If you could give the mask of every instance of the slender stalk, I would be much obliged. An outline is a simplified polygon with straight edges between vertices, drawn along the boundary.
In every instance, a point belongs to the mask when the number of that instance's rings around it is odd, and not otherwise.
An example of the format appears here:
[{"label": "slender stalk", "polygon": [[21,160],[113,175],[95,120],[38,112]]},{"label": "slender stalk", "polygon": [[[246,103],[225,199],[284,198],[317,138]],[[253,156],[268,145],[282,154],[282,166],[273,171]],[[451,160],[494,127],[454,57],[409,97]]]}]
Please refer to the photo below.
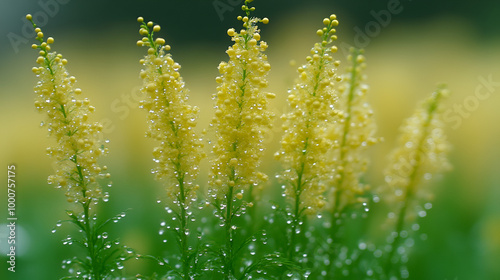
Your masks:
[{"label": "slender stalk", "polygon": [[[100,280],[104,278],[102,278],[99,265],[99,250],[96,251],[96,236],[90,215],[90,209],[91,199],[87,199],[86,194],[86,190],[87,190],[85,181],[81,166],[78,163],[78,148],[75,140],[71,143],[74,148],[74,154],[70,159],[75,165],[77,176],[77,185],[81,186],[82,190],[82,196],[87,200],[81,204],[83,209],[84,227],[87,243],[88,256],[90,257],[92,271],[90,272],[93,278],[93,279]],[[45,64],[52,78],[52,86],[55,92],[57,86],[55,83],[55,73],[52,67],[52,63],[48,56],[46,49],[42,56],[45,60]],[[70,121],[64,104],[59,104],[60,108],[59,110],[63,116],[62,123],[69,123]],[[73,133],[70,129],[65,135],[71,136]],[[42,43],[44,38],[37,38]],[[36,26],[33,22],[33,25],[36,29]]]},{"label": "slender stalk", "polygon": [[101,265],[99,255],[99,250],[96,246],[97,238],[94,226],[92,225],[92,221],[90,217],[90,201],[82,204],[84,212],[84,224],[87,242],[87,248],[90,259],[92,271],[90,272],[93,279],[100,280],[104,279],[102,274],[101,276]]},{"label": "slender stalk", "polygon": [[232,28],[228,29],[227,33],[234,43],[226,52],[230,60],[219,65],[220,76],[215,79],[219,85],[214,96],[216,112],[211,124],[214,129],[217,140],[213,148],[215,158],[212,162],[212,168],[209,193],[213,193],[214,204],[224,232],[224,240],[220,247],[223,279],[236,279],[236,274],[240,273],[239,268],[235,265],[240,263],[237,258],[241,249],[245,247],[247,241],[235,242],[234,238],[237,232],[236,223],[241,214],[245,214],[245,208],[251,204],[246,202],[247,197],[251,198],[252,194],[246,195],[249,185],[256,185],[266,180],[266,175],[256,170],[259,166],[264,149],[263,143],[265,130],[271,127],[271,120],[273,115],[268,109],[268,100],[276,96],[271,93],[266,93],[262,90],[268,86],[265,78],[270,69],[270,65],[267,61],[267,56],[263,54],[268,45],[261,38],[257,24],[261,22],[266,24],[270,21],[266,18],[262,19],[248,16],[256,8],[247,6],[252,0],[246,0],[242,8],[247,16],[239,16],[238,20],[243,21],[243,28],[239,33]]},{"label": "slender stalk", "polygon": [[185,280],[190,280],[190,268],[188,246],[188,235],[189,233],[187,224],[188,220],[186,209],[187,208],[186,201],[186,197],[184,187],[184,181],[182,178],[178,178],[179,185],[180,191],[180,200],[179,204],[181,213],[180,218],[180,240],[181,254],[183,270],[183,276]]},{"label": "slender stalk", "polygon": [[[345,169],[341,169],[338,174],[339,178],[335,184],[334,199],[335,199],[331,214],[331,236],[333,241],[331,246],[330,259],[331,267],[335,267],[335,260],[338,256],[336,245],[343,244],[338,234],[340,228],[339,224],[344,208],[340,207],[341,196],[344,190]],[[338,166],[346,167],[346,163],[345,159],[347,151],[348,137],[350,131],[352,114],[352,102],[354,98],[356,87],[357,74],[356,67],[358,66],[357,57],[359,50],[356,50],[352,55],[351,63],[352,67],[350,74],[349,89],[346,106],[346,117],[343,128],[341,143],[339,148],[340,152]]]},{"label": "slender stalk", "polygon": [[225,279],[231,279],[234,274],[233,261],[233,239],[232,232],[233,202],[233,187],[229,185],[228,192],[226,198],[226,206],[225,229],[226,248],[225,265]]},{"label": "slender stalk", "polygon": [[[386,273],[389,274],[392,270],[392,259],[401,241],[401,232],[404,227],[404,222],[407,210],[410,203],[413,198],[414,192],[414,187],[416,184],[416,175],[419,168],[418,168],[420,161],[420,153],[417,153],[416,160],[417,163],[411,174],[410,180],[407,186],[405,196],[401,208],[399,209],[398,218],[395,228],[395,232],[397,233],[390,250],[388,254],[387,260],[385,268]],[[425,137],[422,138],[425,139]]]},{"label": "slender stalk", "polygon": [[[301,196],[303,189],[302,190],[303,182],[303,174],[305,165],[302,161],[301,168],[297,173],[297,181],[295,190],[295,201],[293,205],[293,214],[292,218],[293,218],[291,225],[291,234],[288,247],[288,257],[292,262],[295,257],[295,251],[297,234],[297,230],[300,225],[301,219],[301,214],[302,212],[300,207],[301,203]],[[307,140],[306,145],[307,147]]]},{"label": "slender stalk", "polygon": [[[342,139],[341,143],[340,148],[339,166],[345,166],[345,161],[347,141],[351,125],[351,121],[352,101],[353,101],[356,87],[357,71],[356,72],[357,62],[357,56],[358,52],[352,54],[352,64],[351,75],[349,85],[349,90],[346,107],[346,118],[344,123]],[[340,170],[339,173],[340,178],[338,180],[336,186],[335,195],[335,203],[332,212],[332,228],[335,228],[335,226],[342,210],[339,205],[340,203],[340,197],[343,191],[343,184],[345,176],[344,170]]]}]

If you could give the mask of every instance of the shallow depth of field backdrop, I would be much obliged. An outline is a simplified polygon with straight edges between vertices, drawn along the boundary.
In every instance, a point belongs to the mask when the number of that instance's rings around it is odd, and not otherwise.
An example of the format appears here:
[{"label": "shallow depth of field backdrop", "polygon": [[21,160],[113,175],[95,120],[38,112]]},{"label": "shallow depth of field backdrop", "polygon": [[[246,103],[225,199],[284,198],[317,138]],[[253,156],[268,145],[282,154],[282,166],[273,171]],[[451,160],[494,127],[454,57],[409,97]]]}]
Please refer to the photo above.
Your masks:
[{"label": "shallow depth of field backdrop", "polygon": [[[155,202],[163,189],[151,176],[153,141],[145,138],[145,113],[138,108],[140,59],[146,50],[135,45],[139,38],[137,17],[142,16],[163,26],[160,34],[171,46],[174,59],[182,65],[181,73],[190,91],[191,102],[201,108],[198,129],[207,128],[213,113],[211,96],[215,91],[218,62],[228,59],[225,51],[231,42],[225,30],[241,25],[236,19],[242,4],[227,0],[155,1],[0,0],[0,165],[3,169],[0,184],[0,279],[57,279],[65,274],[60,267],[62,260],[71,256],[71,247],[63,246],[61,240],[75,228],[68,225],[55,234],[50,234],[57,221],[65,218],[65,209],[69,207],[62,192],[46,184],[46,178],[53,171],[45,150],[48,142],[46,129],[38,127],[43,116],[35,111],[33,103],[33,87],[37,81],[31,70],[38,53],[29,47],[34,42],[23,16],[28,13],[37,14],[45,34],[55,38],[54,50],[61,53],[69,60],[68,69],[97,110],[97,118],[105,122],[110,154],[104,159],[112,175],[113,187],[108,190],[111,198],[102,214],[110,216],[130,208],[126,218],[108,230],[141,253],[160,254],[158,228],[164,211]],[[454,169],[434,184],[435,198],[432,209],[421,222],[421,231],[427,234],[427,240],[417,242],[409,263],[410,279],[445,280],[500,279],[500,172],[499,123],[500,117],[500,1],[439,1],[423,0],[343,1],[255,0],[256,16],[270,18],[270,24],[262,26],[262,40],[269,42],[268,57],[272,68],[269,78],[270,90],[278,95],[271,105],[278,116],[284,112],[286,91],[294,82],[296,66],[290,67],[290,59],[301,65],[316,39],[315,30],[321,26],[321,19],[335,12],[340,22],[337,45],[364,47],[366,51],[369,97],[375,111],[379,132],[386,140],[372,149],[369,180],[374,187],[383,184],[382,171],[387,164],[386,154],[394,147],[398,127],[411,113],[417,101],[430,94],[438,82],[446,82],[453,95],[445,102],[448,109],[448,132],[453,148],[450,156]],[[8,272],[6,262],[7,164],[16,164],[17,177],[17,260],[15,273]],[[273,178],[265,187],[266,198],[276,194],[278,186],[273,175],[279,167],[272,155],[277,149],[281,131],[278,118],[269,143],[263,169]],[[399,2],[399,13],[377,19],[388,3]],[[145,262],[129,261],[129,271],[144,270]],[[207,177],[207,160],[204,160],[199,180],[202,186]],[[213,6],[223,3],[228,10],[218,10]],[[39,4],[54,3],[47,11]],[[337,58],[346,61],[340,51]]]}]

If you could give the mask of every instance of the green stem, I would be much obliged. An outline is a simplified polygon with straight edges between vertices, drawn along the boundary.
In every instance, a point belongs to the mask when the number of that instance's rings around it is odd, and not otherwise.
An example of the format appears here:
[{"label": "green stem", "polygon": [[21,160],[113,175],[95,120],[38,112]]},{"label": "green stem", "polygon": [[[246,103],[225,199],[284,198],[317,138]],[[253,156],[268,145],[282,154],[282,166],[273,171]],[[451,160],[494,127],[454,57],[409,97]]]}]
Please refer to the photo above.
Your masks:
[{"label": "green stem", "polygon": [[82,206],[84,210],[84,224],[87,242],[87,248],[90,259],[92,271],[91,272],[92,278],[98,280],[102,280],[103,278],[101,270],[101,265],[99,256],[100,250],[96,248],[97,238],[96,234],[95,229],[92,223],[92,219],[90,217],[90,201],[88,201],[84,203],[83,202]]},{"label": "green stem", "polygon": [[[300,168],[297,172],[297,181],[295,189],[295,199],[293,207],[293,211],[291,227],[291,233],[290,240],[288,246],[288,257],[290,261],[293,261],[295,257],[295,251],[297,234],[297,230],[300,225],[302,213],[301,204],[301,196],[303,189],[303,175],[305,167],[304,159],[302,162]],[[307,137],[305,145],[304,150],[307,151],[308,141]],[[303,155],[305,156],[306,151]]]},{"label": "green stem", "polygon": [[226,248],[225,265],[224,270],[225,268],[225,279],[230,280],[234,274],[233,261],[233,253],[232,230],[232,219],[233,215],[232,211],[233,206],[232,201],[233,203],[233,192],[234,190],[232,186],[229,186],[228,191],[226,198],[226,209],[225,226]]},{"label": "green stem", "polygon": [[180,189],[180,203],[179,205],[181,209],[180,222],[180,239],[181,245],[180,243],[181,250],[183,270],[183,275],[185,280],[191,279],[190,276],[189,251],[188,253],[188,229],[187,224],[188,218],[186,210],[187,205],[186,204],[186,196],[184,186],[184,182],[183,178],[178,178],[179,185]]}]

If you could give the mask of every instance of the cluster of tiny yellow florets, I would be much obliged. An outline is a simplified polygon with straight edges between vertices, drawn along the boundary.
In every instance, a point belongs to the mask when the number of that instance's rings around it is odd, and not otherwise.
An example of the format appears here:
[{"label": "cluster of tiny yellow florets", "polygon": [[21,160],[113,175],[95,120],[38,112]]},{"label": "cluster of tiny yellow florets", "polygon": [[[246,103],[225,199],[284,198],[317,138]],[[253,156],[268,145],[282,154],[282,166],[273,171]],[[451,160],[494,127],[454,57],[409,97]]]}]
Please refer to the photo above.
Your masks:
[{"label": "cluster of tiny yellow florets", "polygon": [[444,131],[443,110],[440,102],[442,98],[446,96],[449,92],[442,86],[428,99],[418,106],[414,114],[409,118],[405,122],[401,129],[398,147],[394,150],[390,156],[390,163],[385,172],[385,180],[389,187],[388,199],[394,199],[397,201],[404,201],[411,197],[423,198],[428,199],[432,197],[431,193],[424,188],[418,183],[431,179],[435,174],[445,171],[451,167],[448,161],[447,156],[450,146],[448,142]]},{"label": "cluster of tiny yellow florets", "polygon": [[335,61],[331,55],[337,51],[337,46],[330,46],[336,38],[334,27],[338,25],[335,14],[323,20],[325,27],[317,31],[318,36],[322,39],[320,43],[316,43],[311,50],[311,55],[307,57],[307,64],[298,68],[299,80],[288,96],[288,102],[292,111],[282,116],[284,135],[281,141],[281,148],[275,155],[282,163],[285,168],[285,172],[279,176],[287,185],[285,191],[288,197],[296,201],[300,201],[300,208],[310,210],[307,212],[313,212],[325,205],[324,194],[326,190],[325,182],[332,170],[332,161],[329,157],[328,151],[332,148],[333,142],[326,137],[327,129],[332,125],[335,115],[339,112],[333,107],[337,99],[337,94],[334,88],[334,83],[340,80],[336,73],[336,69],[340,61]]},{"label": "cluster of tiny yellow florets", "polygon": [[49,135],[57,141],[56,145],[48,148],[47,153],[56,160],[56,174],[48,177],[49,184],[53,184],[65,190],[68,201],[83,204],[97,201],[104,196],[98,179],[111,176],[105,172],[106,166],[100,167],[97,161],[100,156],[109,152],[102,144],[102,124],[89,122],[89,117],[95,110],[87,98],[80,98],[82,91],[75,86],[76,78],[69,75],[65,67],[67,60],[55,52],[50,52],[54,40],[51,36],[45,41],[43,32],[33,23],[31,14],[25,17],[32,22],[40,44],[33,44],[32,47],[39,50],[39,56],[36,61],[40,65],[32,69],[39,80],[34,89],[36,95],[35,106],[38,111],[46,113],[46,119],[42,124],[48,129]]},{"label": "cluster of tiny yellow florets", "polygon": [[[267,108],[269,100],[276,96],[272,93],[264,92],[268,84],[266,77],[271,67],[264,52],[269,45],[261,40],[257,23],[261,22],[267,25],[268,19],[249,18],[249,12],[254,9],[244,5],[243,9],[248,15],[244,17],[238,17],[243,23],[243,29],[239,32],[229,28],[228,33],[234,43],[226,52],[229,57],[229,61],[220,63],[218,68],[221,75],[215,79],[219,85],[214,96],[215,102],[215,116],[210,125],[214,129],[216,140],[213,149],[214,158],[211,163],[210,194],[211,198],[225,198],[228,186],[241,191],[247,186],[261,182],[267,179],[266,175],[257,170],[264,150],[263,143],[266,131],[270,128],[273,115]],[[241,193],[236,195],[241,198]]]},{"label": "cluster of tiny yellow florets", "polygon": [[361,50],[352,48],[348,59],[351,63],[342,79],[342,85],[338,87],[339,91],[339,99],[336,107],[339,111],[337,118],[337,124],[331,128],[327,137],[333,141],[333,147],[331,157],[337,165],[333,171],[333,175],[329,184],[331,187],[329,200],[334,214],[339,213],[348,205],[360,202],[360,197],[368,187],[360,182],[360,179],[366,170],[368,162],[368,157],[363,152],[370,146],[381,140],[374,137],[376,129],[376,125],[373,118],[373,111],[366,97],[368,86],[362,82],[366,79],[361,71],[366,67],[365,58]]},{"label": "cluster of tiny yellow florets", "polygon": [[144,67],[140,74],[143,81],[142,91],[145,92],[145,100],[141,101],[141,107],[149,112],[147,116],[149,125],[147,136],[161,142],[153,151],[154,160],[159,165],[153,170],[158,180],[164,180],[167,187],[167,195],[176,202],[189,203],[195,196],[198,186],[193,183],[198,174],[200,160],[205,156],[201,149],[203,144],[194,131],[197,121],[198,108],[187,104],[188,98],[188,91],[179,72],[181,66],[173,60],[171,54],[166,53],[170,48],[161,37],[154,39],[153,34],[161,29],[159,25],[155,25],[151,22],[145,23],[142,17],[138,17],[138,22],[142,24],[139,33],[145,37],[136,44],[148,47],[148,54],[140,62]]}]

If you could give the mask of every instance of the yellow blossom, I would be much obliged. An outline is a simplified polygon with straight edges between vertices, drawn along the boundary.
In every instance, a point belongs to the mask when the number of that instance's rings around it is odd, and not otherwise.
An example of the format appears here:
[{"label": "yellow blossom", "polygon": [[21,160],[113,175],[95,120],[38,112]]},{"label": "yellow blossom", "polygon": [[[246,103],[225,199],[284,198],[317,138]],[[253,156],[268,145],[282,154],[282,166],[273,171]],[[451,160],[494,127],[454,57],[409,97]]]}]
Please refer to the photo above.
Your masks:
[{"label": "yellow blossom", "polygon": [[422,181],[426,181],[430,179],[437,173],[443,172],[451,167],[448,161],[447,156],[450,146],[447,140],[444,130],[444,124],[442,112],[441,99],[447,95],[447,91],[444,87],[440,87],[431,97],[420,104],[413,115],[407,119],[401,129],[401,135],[398,141],[398,147],[390,154],[390,163],[385,172],[385,180],[389,187],[389,193],[387,197],[404,204],[405,212],[408,203],[417,199],[422,199],[429,198],[432,194],[420,184]]},{"label": "yellow blossom", "polygon": [[145,94],[145,100],[141,101],[141,108],[145,109],[148,113],[147,117],[149,125],[147,136],[158,141],[159,145],[153,151],[154,160],[159,165],[153,170],[157,179],[165,182],[168,197],[183,205],[190,203],[195,197],[198,186],[193,183],[199,172],[199,164],[205,153],[201,152],[202,144],[201,140],[194,131],[197,121],[198,108],[188,104],[188,91],[179,71],[181,66],[173,60],[171,54],[167,52],[170,48],[161,37],[154,39],[154,33],[162,30],[158,24],[153,27],[152,22],[144,23],[142,18],[137,18],[142,25],[139,33],[144,36],[138,45],[148,47],[148,54],[140,61],[144,67],[140,75],[143,80],[142,90]]},{"label": "yellow blossom", "polygon": [[97,179],[109,177],[109,173],[102,172],[106,167],[101,167],[97,162],[100,156],[108,153],[108,149],[104,147],[102,133],[103,126],[98,122],[90,123],[89,118],[95,109],[87,98],[82,99],[79,95],[81,91],[76,85],[76,78],[69,75],[65,67],[67,60],[55,52],[49,52],[50,46],[55,40],[50,37],[44,42],[44,36],[40,29],[32,22],[32,17],[28,14],[27,19],[31,21],[37,32],[37,39],[41,44],[34,44],[32,48],[40,50],[40,55],[36,61],[40,66],[32,68],[38,79],[34,91],[36,95],[35,100],[35,106],[38,111],[47,115],[42,125],[47,128],[49,135],[56,140],[56,144],[47,149],[47,154],[55,159],[56,173],[48,178],[48,183],[65,190],[67,201],[89,206],[90,203],[95,203],[102,198],[106,199],[107,195],[103,193],[100,183]]},{"label": "yellow blossom", "polygon": [[[266,130],[270,128],[273,115],[268,109],[268,103],[275,95],[264,92],[268,85],[266,77],[271,68],[264,53],[267,47],[266,43],[261,40],[257,23],[267,23],[268,19],[251,18],[247,17],[238,17],[243,23],[243,29],[239,32],[229,28],[227,33],[234,43],[226,52],[229,57],[229,62],[221,62],[218,68],[221,75],[215,79],[219,85],[214,96],[215,104],[215,115],[211,123],[216,138],[213,148],[214,158],[211,163],[210,190],[210,197],[225,199],[227,194],[233,196],[237,190],[243,189],[250,185],[256,185],[266,179],[257,169],[260,163],[264,150],[263,144]],[[252,9],[244,5],[247,9],[247,16]],[[233,194],[229,194],[228,188],[234,189]]]},{"label": "yellow blossom", "polygon": [[[428,200],[432,193],[426,189],[422,181],[429,180],[436,174],[449,169],[450,165],[446,156],[450,146],[445,136],[441,100],[449,93],[442,85],[432,96],[420,104],[412,116],[406,120],[401,130],[398,146],[390,156],[390,163],[385,172],[385,180],[388,187],[384,196],[386,200],[390,201],[395,209],[395,231],[391,234],[394,239],[387,254],[385,271],[389,274],[395,261],[394,256],[398,250],[400,243],[404,237],[402,233],[408,220],[412,220],[417,216],[424,216],[425,212],[420,205],[421,200]],[[424,206],[427,210],[429,206]]]},{"label": "yellow blossom", "polygon": [[337,124],[331,127],[327,137],[334,142],[334,147],[330,155],[336,165],[329,184],[331,187],[329,195],[333,214],[335,215],[342,212],[345,207],[352,204],[358,203],[360,197],[368,187],[360,182],[361,176],[365,173],[368,162],[368,157],[364,152],[370,146],[381,140],[374,137],[376,129],[376,125],[373,118],[373,111],[366,97],[368,86],[362,82],[366,79],[361,71],[366,67],[365,60],[361,50],[352,48],[348,59],[351,63],[342,79],[342,83],[339,87],[339,100],[337,103],[337,108],[340,112],[337,116]]},{"label": "yellow blossom", "polygon": [[336,68],[340,63],[332,58],[330,44],[336,39],[331,36],[335,31],[334,26],[338,25],[333,14],[328,21],[324,20],[325,27],[316,32],[321,39],[320,43],[316,43],[311,51],[311,56],[307,56],[307,63],[298,68],[299,78],[293,89],[289,91],[288,101],[291,111],[281,117],[284,119],[284,134],[281,141],[281,148],[275,155],[281,162],[285,170],[279,177],[287,183],[285,191],[288,197],[294,201],[296,214],[301,214],[305,209],[310,213],[314,212],[325,204],[323,194],[326,190],[324,183],[331,171],[331,162],[328,152],[334,144],[332,140],[325,137],[328,129],[337,113],[334,107],[337,100],[337,95],[334,85],[338,80]]}]

